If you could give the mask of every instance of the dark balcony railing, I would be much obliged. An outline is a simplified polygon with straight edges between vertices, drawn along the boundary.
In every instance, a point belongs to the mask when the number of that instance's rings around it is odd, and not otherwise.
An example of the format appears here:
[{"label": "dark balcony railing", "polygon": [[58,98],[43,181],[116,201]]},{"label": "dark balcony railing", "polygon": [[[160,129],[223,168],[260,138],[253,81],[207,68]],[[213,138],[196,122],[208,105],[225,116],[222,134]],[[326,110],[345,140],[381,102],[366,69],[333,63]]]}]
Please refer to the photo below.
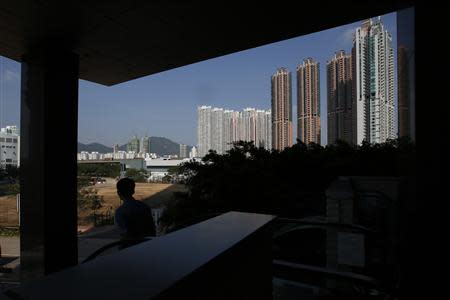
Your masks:
[{"label": "dark balcony railing", "polygon": [[238,298],[253,299],[272,299],[271,247],[269,225],[275,217],[267,215],[233,212],[229,212],[213,218],[105,256],[98,257],[72,268],[52,274],[42,278],[22,283],[20,287],[5,291],[6,295],[14,299],[193,299],[234,299]]},{"label": "dark balcony railing", "polygon": [[[395,280],[395,269],[385,261],[378,264],[378,271],[389,272],[391,279],[384,276],[375,276],[381,272],[373,272],[375,258],[373,254],[375,245],[374,241],[381,241],[386,240],[385,233],[356,224],[345,224],[327,221],[319,218],[299,219],[278,218],[272,223],[273,245],[273,253],[274,299],[284,300],[289,299],[294,295],[308,299],[348,299],[396,299],[399,281]],[[333,237],[337,232],[357,236],[364,242],[361,249],[339,245],[339,243],[349,243],[349,241],[336,242]],[[348,256],[363,256],[354,260],[363,265],[358,266],[349,264]],[[346,257],[347,263],[336,263],[335,255]],[[286,287],[292,285],[296,288]]]}]

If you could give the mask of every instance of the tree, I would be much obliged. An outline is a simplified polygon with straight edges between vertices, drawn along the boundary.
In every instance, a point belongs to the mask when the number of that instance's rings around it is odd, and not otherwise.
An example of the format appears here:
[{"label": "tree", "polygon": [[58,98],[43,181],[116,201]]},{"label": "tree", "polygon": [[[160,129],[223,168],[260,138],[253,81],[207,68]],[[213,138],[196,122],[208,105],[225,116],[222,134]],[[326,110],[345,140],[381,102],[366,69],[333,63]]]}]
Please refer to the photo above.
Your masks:
[{"label": "tree", "polygon": [[120,164],[116,162],[115,163],[111,162],[112,163],[78,163],[78,176],[93,176],[97,177],[98,176],[109,177],[114,178],[120,175]]},{"label": "tree", "polygon": [[91,211],[95,214],[97,210],[103,207],[104,202],[103,197],[98,195],[96,189],[89,187],[85,187],[79,190],[77,199],[78,201],[78,208],[81,210],[87,211]]},{"label": "tree", "polygon": [[20,193],[19,174],[20,174],[18,166],[6,165],[4,169],[0,168],[0,181],[1,179],[2,183],[0,186],[0,196],[5,195],[14,195]]},{"label": "tree", "polygon": [[180,168],[180,166],[171,166],[173,167],[169,167],[168,171],[168,175],[175,175],[179,174]]},{"label": "tree", "polygon": [[19,167],[11,165],[7,165],[5,169],[7,176],[11,177],[10,178],[18,180],[19,179],[20,171]]},{"label": "tree", "polygon": [[126,177],[128,177],[132,179],[136,182],[146,182],[146,172],[141,170],[139,170],[132,168],[130,168],[126,170]]},{"label": "tree", "polygon": [[170,175],[166,175],[162,178],[162,182],[165,183],[171,183],[173,179],[174,178]]},{"label": "tree", "polygon": [[343,141],[324,147],[318,144],[305,144],[299,141],[294,145],[281,151],[272,151],[255,147],[253,143],[241,141],[234,144],[233,148],[222,156],[211,150],[200,162],[190,161],[181,165],[178,172],[186,178],[187,193],[177,195],[177,199],[164,211],[162,219],[166,226],[182,223],[186,220],[199,215],[224,212],[232,210],[271,214],[295,218],[325,214],[326,201],[325,192],[330,183],[339,176],[399,176],[408,171],[405,167],[414,158],[415,148],[411,141],[399,139],[380,144],[372,144],[365,142],[359,146],[351,145]]}]

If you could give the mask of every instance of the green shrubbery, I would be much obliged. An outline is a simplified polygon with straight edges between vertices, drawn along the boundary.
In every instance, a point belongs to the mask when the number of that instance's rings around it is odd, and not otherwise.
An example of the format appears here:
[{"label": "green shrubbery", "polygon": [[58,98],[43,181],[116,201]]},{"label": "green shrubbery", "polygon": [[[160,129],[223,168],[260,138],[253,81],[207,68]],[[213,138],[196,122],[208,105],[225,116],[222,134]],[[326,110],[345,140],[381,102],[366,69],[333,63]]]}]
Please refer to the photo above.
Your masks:
[{"label": "green shrubbery", "polygon": [[20,186],[19,182],[20,178],[19,168],[18,168],[14,166],[7,165],[5,169],[0,168],[0,182],[2,182],[2,184],[0,184],[0,196],[10,195],[14,195],[20,193]]},{"label": "green shrubbery", "polygon": [[5,236],[9,237],[18,236],[20,235],[20,232],[19,227],[0,227],[0,236]]},{"label": "green shrubbery", "polygon": [[126,177],[133,179],[136,182],[147,182],[146,178],[147,174],[145,171],[130,168],[126,170]]},{"label": "green shrubbery", "polygon": [[119,176],[120,174],[120,164],[116,162],[116,163],[110,162],[112,163],[78,163],[78,176],[93,176],[97,177],[97,176],[114,178]]},{"label": "green shrubbery", "polygon": [[250,142],[238,142],[226,154],[220,155],[212,151],[199,162],[190,161],[180,166],[179,173],[188,177],[187,183],[188,193],[177,193],[177,198],[168,206],[163,214],[161,221],[165,226],[177,225],[200,215],[224,212],[231,210],[272,214],[293,217],[301,217],[315,215],[323,215],[325,211],[325,190],[333,180],[339,176],[400,176],[409,172],[415,157],[415,145],[408,139],[399,139],[380,144],[363,143],[359,146],[353,146],[341,141],[325,147],[315,144],[306,145],[300,142],[282,151],[270,151],[256,147]]}]

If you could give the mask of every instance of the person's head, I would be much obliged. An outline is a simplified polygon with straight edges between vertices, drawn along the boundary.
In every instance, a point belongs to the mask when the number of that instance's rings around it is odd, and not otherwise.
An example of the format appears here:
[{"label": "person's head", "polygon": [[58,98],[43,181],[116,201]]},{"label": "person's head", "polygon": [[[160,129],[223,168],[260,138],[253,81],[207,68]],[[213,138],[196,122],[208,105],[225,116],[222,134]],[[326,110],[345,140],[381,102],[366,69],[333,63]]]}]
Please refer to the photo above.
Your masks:
[{"label": "person's head", "polygon": [[135,192],[135,183],[133,179],[126,177],[119,180],[116,185],[117,189],[117,193],[121,199],[128,198],[132,196]]}]

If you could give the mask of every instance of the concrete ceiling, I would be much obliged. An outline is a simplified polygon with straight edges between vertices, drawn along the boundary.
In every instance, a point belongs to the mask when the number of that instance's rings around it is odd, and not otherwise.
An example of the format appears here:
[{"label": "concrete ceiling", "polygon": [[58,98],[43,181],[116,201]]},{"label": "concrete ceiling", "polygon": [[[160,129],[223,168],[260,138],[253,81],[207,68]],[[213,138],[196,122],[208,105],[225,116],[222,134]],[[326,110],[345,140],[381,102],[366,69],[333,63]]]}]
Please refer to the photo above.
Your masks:
[{"label": "concrete ceiling", "polygon": [[66,48],[79,54],[80,60],[80,78],[86,80],[106,85],[112,85],[208,59],[310,33],[390,12],[413,5],[415,1],[347,1],[297,1],[261,1],[253,3],[232,1],[200,1],[86,0],[73,1],[67,0],[22,0],[8,1],[0,0],[0,54],[20,62],[23,54],[40,45],[49,44],[53,47]]}]

